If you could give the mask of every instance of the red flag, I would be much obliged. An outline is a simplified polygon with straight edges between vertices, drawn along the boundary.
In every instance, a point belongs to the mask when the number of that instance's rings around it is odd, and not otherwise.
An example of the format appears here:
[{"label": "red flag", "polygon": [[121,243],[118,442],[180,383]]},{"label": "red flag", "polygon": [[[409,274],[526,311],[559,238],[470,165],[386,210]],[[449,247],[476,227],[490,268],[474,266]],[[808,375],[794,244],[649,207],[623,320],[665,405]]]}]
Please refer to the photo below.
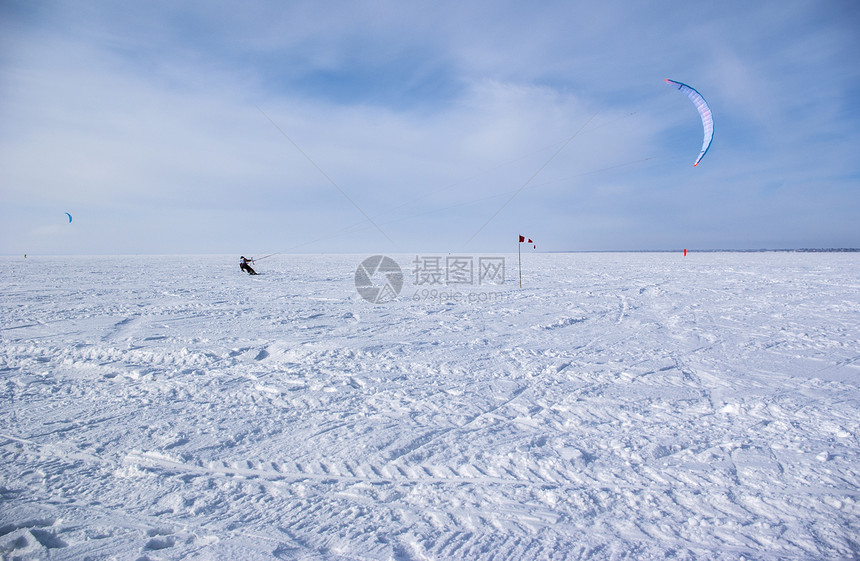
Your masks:
[{"label": "red flag", "polygon": [[528,243],[532,244],[534,243],[532,239],[528,239]]},{"label": "red flag", "polygon": [[521,235],[519,235],[519,242],[521,243],[525,241],[525,237]]}]

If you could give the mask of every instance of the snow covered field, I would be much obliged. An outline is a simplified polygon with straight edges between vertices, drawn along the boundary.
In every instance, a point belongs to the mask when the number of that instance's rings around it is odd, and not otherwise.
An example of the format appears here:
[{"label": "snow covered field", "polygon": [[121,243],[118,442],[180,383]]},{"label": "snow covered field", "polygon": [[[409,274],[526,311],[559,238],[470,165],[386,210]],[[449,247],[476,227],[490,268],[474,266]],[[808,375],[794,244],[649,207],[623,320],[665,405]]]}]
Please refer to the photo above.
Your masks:
[{"label": "snow covered field", "polygon": [[507,280],[502,286],[462,286],[458,295],[423,299],[411,271],[415,255],[394,255],[406,277],[399,301],[374,306],[357,295],[353,274],[364,256],[276,256],[259,263],[260,277],[240,274],[236,257],[2,257],[0,345],[0,556],[12,559],[342,559],[357,560],[488,559],[857,559],[860,548],[860,254],[759,253],[527,254],[523,290],[516,285],[516,256],[506,256]]}]

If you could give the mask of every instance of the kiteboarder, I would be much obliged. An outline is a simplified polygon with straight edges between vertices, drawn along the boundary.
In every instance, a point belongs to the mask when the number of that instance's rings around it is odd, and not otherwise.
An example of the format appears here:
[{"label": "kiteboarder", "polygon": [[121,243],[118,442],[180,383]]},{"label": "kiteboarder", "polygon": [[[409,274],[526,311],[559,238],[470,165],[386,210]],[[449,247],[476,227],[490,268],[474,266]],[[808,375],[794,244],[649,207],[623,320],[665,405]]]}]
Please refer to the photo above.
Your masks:
[{"label": "kiteboarder", "polygon": [[243,256],[240,256],[240,270],[244,271],[251,275],[257,275],[257,272],[251,267],[249,263],[255,262],[253,259],[247,259]]}]

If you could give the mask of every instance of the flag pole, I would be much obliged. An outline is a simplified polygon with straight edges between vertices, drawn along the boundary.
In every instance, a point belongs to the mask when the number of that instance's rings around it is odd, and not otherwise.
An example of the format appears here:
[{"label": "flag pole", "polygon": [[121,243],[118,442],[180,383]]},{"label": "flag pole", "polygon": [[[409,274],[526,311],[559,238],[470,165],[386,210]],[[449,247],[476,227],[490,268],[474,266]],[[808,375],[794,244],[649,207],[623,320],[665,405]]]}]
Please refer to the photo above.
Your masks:
[{"label": "flag pole", "polygon": [[518,240],[518,261],[519,283],[519,287],[522,288],[522,280],[521,259],[521,244]]}]

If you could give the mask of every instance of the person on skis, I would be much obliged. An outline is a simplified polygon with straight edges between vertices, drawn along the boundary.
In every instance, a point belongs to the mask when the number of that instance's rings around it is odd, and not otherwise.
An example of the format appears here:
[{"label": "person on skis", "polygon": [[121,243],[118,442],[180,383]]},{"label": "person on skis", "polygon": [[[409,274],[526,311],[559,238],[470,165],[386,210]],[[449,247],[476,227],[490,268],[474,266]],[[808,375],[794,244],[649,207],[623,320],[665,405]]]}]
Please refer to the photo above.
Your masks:
[{"label": "person on skis", "polygon": [[243,256],[240,256],[240,270],[244,271],[251,275],[257,275],[257,272],[249,265],[255,261],[252,259],[247,259]]}]

